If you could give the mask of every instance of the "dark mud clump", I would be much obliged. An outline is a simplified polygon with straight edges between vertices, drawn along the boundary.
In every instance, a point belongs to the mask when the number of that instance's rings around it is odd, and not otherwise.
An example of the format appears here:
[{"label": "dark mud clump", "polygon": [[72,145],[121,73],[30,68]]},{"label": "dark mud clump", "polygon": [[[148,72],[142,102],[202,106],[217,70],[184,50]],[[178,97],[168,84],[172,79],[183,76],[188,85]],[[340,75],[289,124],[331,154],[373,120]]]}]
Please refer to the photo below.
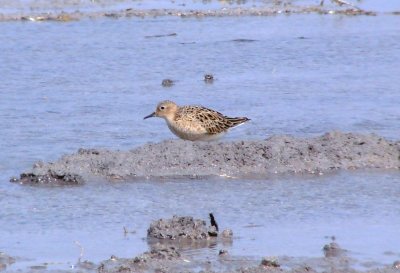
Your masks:
[{"label": "dark mud clump", "polygon": [[280,267],[280,265],[276,259],[274,258],[273,258],[266,257],[261,260],[261,265],[262,265],[266,267],[271,267],[276,268]]},{"label": "dark mud clump", "polygon": [[174,81],[170,79],[163,79],[161,85],[164,87],[172,87],[174,85]]},{"label": "dark mud clump", "polygon": [[69,185],[80,185],[84,184],[84,180],[80,175],[65,173],[58,173],[49,169],[49,172],[45,174],[23,173],[21,174],[19,179],[17,178],[11,178],[10,182],[21,183],[19,184],[38,185],[56,186]]},{"label": "dark mud clump", "polygon": [[206,221],[198,219],[194,219],[193,217],[183,217],[173,216],[173,219],[162,219],[152,222],[147,232],[148,237],[160,239],[165,239],[176,240],[180,239],[201,240],[207,240],[215,231],[213,226],[207,227]]},{"label": "dark mud clump", "polygon": [[111,272],[176,272],[174,268],[180,267],[182,268],[184,264],[181,254],[174,246],[166,246],[161,244],[157,244],[153,246],[152,245],[152,249],[141,254],[131,259],[118,258],[114,256],[110,259],[101,263],[96,272],[102,273]]},{"label": "dark mud clump", "polygon": [[97,272],[181,272],[186,268],[188,272],[195,267],[206,267],[205,262],[200,259],[196,261],[181,254],[180,248],[188,248],[209,247],[208,242],[218,235],[214,216],[210,214],[211,225],[207,226],[206,221],[187,216],[184,217],[174,216],[170,219],[160,219],[151,223],[147,233],[150,250],[132,259],[119,259],[115,257],[102,263]]},{"label": "dark mud clump", "polygon": [[153,260],[173,260],[177,259],[181,257],[181,254],[177,251],[175,247],[168,246],[168,247],[161,245],[163,244],[160,244],[153,246],[153,249],[138,256],[134,258],[133,262],[137,264],[138,263],[146,263]]},{"label": "dark mud clump", "polygon": [[333,257],[341,257],[345,255],[346,250],[342,249],[336,242],[332,242],[328,244],[326,244],[323,248],[324,255],[326,258]]},{"label": "dark mud clump", "polygon": [[210,84],[214,82],[214,76],[211,74],[205,74],[204,77],[204,82]]},{"label": "dark mud clump", "polygon": [[265,140],[251,141],[219,142],[193,142],[176,139],[154,144],[147,144],[129,151],[117,151],[90,149],[81,149],[76,153],[64,156],[56,162],[35,164],[33,168],[24,174],[14,182],[36,184],[50,183],[73,184],[83,184],[83,179],[102,178],[113,180],[143,178],[202,178],[212,176],[250,178],[260,178],[278,174],[301,173],[321,174],[336,170],[373,169],[400,169],[400,142],[390,141],[376,135],[365,135],[353,133],[331,132],[318,137],[305,139],[282,135],[273,136]]}]

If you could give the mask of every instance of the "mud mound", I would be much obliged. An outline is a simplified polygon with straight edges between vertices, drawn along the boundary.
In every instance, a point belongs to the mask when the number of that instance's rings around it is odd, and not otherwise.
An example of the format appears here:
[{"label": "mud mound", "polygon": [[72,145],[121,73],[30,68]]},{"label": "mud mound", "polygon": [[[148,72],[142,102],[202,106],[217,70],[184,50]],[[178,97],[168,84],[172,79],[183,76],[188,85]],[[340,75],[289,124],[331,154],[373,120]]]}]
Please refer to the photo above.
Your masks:
[{"label": "mud mound", "polygon": [[160,239],[169,239],[173,240],[180,239],[201,240],[205,240],[209,238],[211,233],[212,235],[214,231],[213,227],[208,227],[205,221],[191,217],[183,217],[173,216],[173,219],[160,219],[151,223],[151,224],[147,232],[148,237]]},{"label": "mud mound", "polygon": [[[148,144],[129,151],[114,151],[90,149],[81,149],[76,153],[64,156],[54,163],[40,164],[35,164],[32,170],[22,174],[20,178],[12,181],[23,183],[39,180],[50,173],[56,177],[81,177],[86,179],[103,177],[110,180],[159,177],[181,178],[185,177],[198,178],[212,176],[235,177],[266,177],[272,174],[303,173],[322,173],[334,170],[345,169],[400,169],[400,142],[390,141],[376,135],[365,135],[353,133],[331,132],[318,137],[305,139],[281,135],[273,136],[265,140],[253,141],[218,142],[194,142],[179,140],[170,140],[155,144]],[[76,184],[73,178],[71,184]]]},{"label": "mud mound", "polygon": [[111,272],[176,272],[173,268],[179,267],[183,262],[181,257],[181,253],[177,251],[175,247],[171,246],[165,246],[161,244],[158,244],[153,246],[151,250],[143,253],[131,259],[118,258],[114,256],[110,259],[101,263],[96,272],[102,273]]},{"label": "mud mound", "polygon": [[133,261],[135,263],[144,263],[155,260],[173,260],[177,259],[181,257],[181,255],[175,248],[175,247],[170,246],[156,245],[158,246],[153,246],[153,249],[142,254],[134,258]]}]

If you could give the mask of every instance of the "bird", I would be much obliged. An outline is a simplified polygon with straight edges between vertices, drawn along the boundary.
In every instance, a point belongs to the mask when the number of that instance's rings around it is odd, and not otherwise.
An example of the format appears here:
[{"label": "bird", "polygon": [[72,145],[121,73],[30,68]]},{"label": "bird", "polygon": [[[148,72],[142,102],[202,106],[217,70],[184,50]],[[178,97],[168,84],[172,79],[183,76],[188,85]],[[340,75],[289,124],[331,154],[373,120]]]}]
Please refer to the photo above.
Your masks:
[{"label": "bird", "polygon": [[155,117],[164,118],[171,132],[180,138],[185,140],[196,141],[209,141],[218,139],[224,135],[229,129],[242,124],[250,120],[248,117],[228,117],[214,110],[201,106],[195,105],[179,106],[174,102],[166,99],[158,104],[155,111],[149,115],[144,117],[144,119]]}]

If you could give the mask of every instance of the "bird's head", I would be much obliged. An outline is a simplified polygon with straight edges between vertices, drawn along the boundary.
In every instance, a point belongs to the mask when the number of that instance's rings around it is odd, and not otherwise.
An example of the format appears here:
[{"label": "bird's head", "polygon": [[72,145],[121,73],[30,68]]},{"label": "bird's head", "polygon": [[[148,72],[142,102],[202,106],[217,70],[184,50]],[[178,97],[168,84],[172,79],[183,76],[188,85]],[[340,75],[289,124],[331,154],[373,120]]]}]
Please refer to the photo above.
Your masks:
[{"label": "bird's head", "polygon": [[174,117],[178,109],[178,105],[175,103],[171,101],[161,101],[157,106],[155,112],[154,112],[143,118],[146,119],[152,117],[158,117],[163,118],[167,120],[172,120]]}]

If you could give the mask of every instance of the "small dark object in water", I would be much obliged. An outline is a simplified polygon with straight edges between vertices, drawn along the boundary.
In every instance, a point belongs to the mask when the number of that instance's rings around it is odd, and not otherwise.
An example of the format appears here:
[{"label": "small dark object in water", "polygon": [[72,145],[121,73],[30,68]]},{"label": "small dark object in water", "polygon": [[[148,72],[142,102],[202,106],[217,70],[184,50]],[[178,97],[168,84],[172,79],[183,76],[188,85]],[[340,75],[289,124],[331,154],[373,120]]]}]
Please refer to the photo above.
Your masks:
[{"label": "small dark object in water", "polygon": [[332,242],[328,244],[326,244],[323,248],[323,250],[325,257],[338,257],[342,255],[344,251],[336,242]]},{"label": "small dark object in water", "polygon": [[48,171],[48,173],[42,175],[38,175],[31,173],[22,173],[19,179],[14,177],[10,179],[10,182],[23,184],[36,185],[48,185],[57,186],[76,185],[80,185],[84,184],[84,179],[80,175],[74,174],[59,174],[53,171]]},{"label": "small dark object in water", "polygon": [[20,180],[16,177],[14,176],[10,178],[10,182],[11,182],[15,183],[19,181]]},{"label": "small dark object in water", "polygon": [[204,81],[207,83],[212,83],[214,80],[214,76],[211,74],[205,74],[204,77]]},{"label": "small dark object in water", "polygon": [[100,153],[100,151],[96,149],[87,149],[81,148],[78,150],[78,154],[81,155],[99,155]]},{"label": "small dark object in water", "polygon": [[162,82],[162,86],[165,87],[170,87],[174,85],[174,81],[170,79],[163,79]]},{"label": "small dark object in water", "polygon": [[243,43],[252,42],[256,42],[257,40],[250,39],[240,38],[238,39],[234,39],[231,41],[236,42]]},{"label": "small dark object in water", "polygon": [[219,256],[226,255],[228,254],[228,251],[223,249],[222,249],[220,250],[219,251]]},{"label": "small dark object in water", "polygon": [[268,267],[280,267],[280,265],[276,259],[270,257],[266,257],[262,259],[261,264],[262,265]]},{"label": "small dark object in water", "polygon": [[170,33],[168,34],[153,35],[145,36],[145,38],[157,38],[166,37],[177,36],[177,33]]},{"label": "small dark object in water", "polygon": [[214,213],[210,213],[209,215],[211,224],[212,227],[213,225],[216,229],[216,231],[219,231],[218,225],[213,214]]}]

